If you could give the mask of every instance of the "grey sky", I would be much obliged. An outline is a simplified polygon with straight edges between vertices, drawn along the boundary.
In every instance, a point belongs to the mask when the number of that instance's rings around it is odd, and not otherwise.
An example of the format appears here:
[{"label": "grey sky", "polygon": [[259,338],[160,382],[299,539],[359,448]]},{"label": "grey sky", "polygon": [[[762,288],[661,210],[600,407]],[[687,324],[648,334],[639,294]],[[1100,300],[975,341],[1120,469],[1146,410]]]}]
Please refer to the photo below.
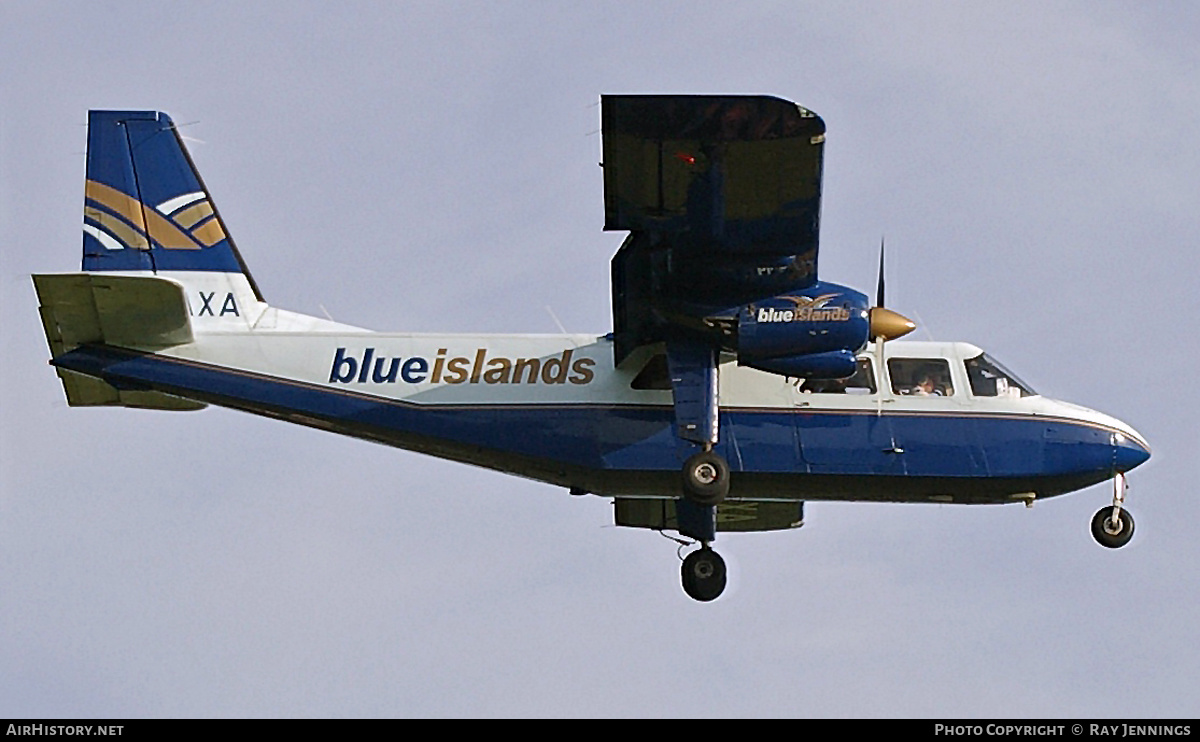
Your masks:
[{"label": "grey sky", "polygon": [[[1200,12],[1188,3],[597,3],[585,10],[563,3],[44,3],[0,6],[0,389],[0,716],[618,715],[623,716],[1197,716],[1200,660],[1195,634],[1200,604],[1199,511],[1187,467],[1200,456],[1194,374],[1200,156],[1195,141],[1200,109]],[[1137,532],[1130,546],[1111,553],[1092,542],[1087,521],[1111,496],[1104,486],[1026,508],[812,503],[800,532],[719,538],[732,571],[730,589],[715,604],[694,604],[680,591],[674,544],[653,533],[613,528],[608,501],[229,411],[176,413],[68,408],[47,359],[29,273],[78,270],[86,109],[157,107],[185,124],[193,156],[268,301],[381,330],[554,332],[547,304],[571,332],[609,331],[608,263],[622,236],[603,233],[597,95],[610,92],[770,93],[815,109],[828,123],[820,269],[824,278],[871,290],[881,233],[889,244],[889,303],[939,338],[977,342],[1045,393],[1100,409],[1132,423],[1154,446],[1154,458],[1130,477]]]}]

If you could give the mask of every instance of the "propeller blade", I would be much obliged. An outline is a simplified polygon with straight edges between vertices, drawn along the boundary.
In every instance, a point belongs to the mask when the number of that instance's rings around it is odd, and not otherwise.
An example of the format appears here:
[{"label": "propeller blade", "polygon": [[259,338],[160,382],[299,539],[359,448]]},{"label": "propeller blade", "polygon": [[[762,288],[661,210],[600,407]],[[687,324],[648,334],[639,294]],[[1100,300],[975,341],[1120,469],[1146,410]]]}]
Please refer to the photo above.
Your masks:
[{"label": "propeller blade", "polygon": [[879,264],[877,288],[877,293],[875,305],[879,307],[885,306],[885,289],[884,250],[884,238],[881,237],[880,255]]},{"label": "propeller blade", "polygon": [[882,359],[882,342],[899,338],[911,332],[916,328],[916,324],[902,315],[892,310],[885,308],[885,239],[881,237],[877,293],[875,306],[869,310],[869,336],[878,341],[879,345],[877,349]]}]

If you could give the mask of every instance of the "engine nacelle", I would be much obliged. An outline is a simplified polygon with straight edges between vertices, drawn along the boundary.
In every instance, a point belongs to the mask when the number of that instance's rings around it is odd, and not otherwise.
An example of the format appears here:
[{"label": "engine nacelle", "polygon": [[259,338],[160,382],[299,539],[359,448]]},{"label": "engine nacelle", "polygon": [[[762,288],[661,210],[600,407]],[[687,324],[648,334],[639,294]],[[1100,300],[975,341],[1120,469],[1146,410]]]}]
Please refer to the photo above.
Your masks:
[{"label": "engine nacelle", "polygon": [[836,284],[818,283],[806,290],[745,305],[740,311],[738,321],[737,351],[740,364],[787,375],[811,378],[841,378],[854,374],[854,353],[866,345],[870,329],[868,299],[864,294]]}]

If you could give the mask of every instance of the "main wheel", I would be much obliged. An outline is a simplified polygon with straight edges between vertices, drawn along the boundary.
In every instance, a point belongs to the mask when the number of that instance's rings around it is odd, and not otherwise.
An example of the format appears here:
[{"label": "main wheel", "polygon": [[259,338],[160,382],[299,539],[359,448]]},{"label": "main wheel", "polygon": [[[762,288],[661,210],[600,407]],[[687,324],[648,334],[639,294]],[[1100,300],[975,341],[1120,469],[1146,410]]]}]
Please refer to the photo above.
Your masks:
[{"label": "main wheel", "polygon": [[1119,548],[1130,542],[1134,529],[1134,521],[1130,512],[1122,507],[1115,523],[1113,519],[1114,507],[1109,506],[1097,511],[1091,522],[1091,528],[1093,536],[1098,543],[1108,548]]},{"label": "main wheel", "polygon": [[726,585],[727,576],[725,563],[718,553],[706,546],[698,550],[692,552],[684,559],[681,572],[683,588],[687,595],[697,601],[706,602],[712,601],[722,593]]},{"label": "main wheel", "polygon": [[729,468],[722,456],[710,451],[704,451],[691,456],[685,463],[683,469],[683,491],[685,496],[696,504],[706,506],[717,505],[725,499],[729,492]]}]

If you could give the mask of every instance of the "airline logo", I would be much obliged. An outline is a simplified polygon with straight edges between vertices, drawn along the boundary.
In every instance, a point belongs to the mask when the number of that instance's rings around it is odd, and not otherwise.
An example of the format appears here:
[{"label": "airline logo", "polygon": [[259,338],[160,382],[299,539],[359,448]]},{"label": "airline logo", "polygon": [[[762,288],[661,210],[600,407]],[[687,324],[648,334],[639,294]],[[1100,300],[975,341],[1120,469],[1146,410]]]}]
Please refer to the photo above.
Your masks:
[{"label": "airline logo", "polygon": [[447,348],[441,348],[432,360],[422,356],[387,356],[371,346],[359,353],[340,346],[333,355],[329,378],[329,384],[375,383],[494,384],[586,385],[593,381],[595,360],[587,357],[575,357],[575,349],[567,349],[560,354],[539,358],[514,358],[490,355],[487,348],[478,348],[471,355],[449,356]]},{"label": "airline logo", "polygon": [[852,313],[844,307],[827,307],[828,303],[839,296],[838,294],[826,294],[817,297],[795,296],[779,297],[791,301],[796,305],[794,309],[759,308],[756,315],[757,322],[764,323],[848,321]]},{"label": "airline logo", "polygon": [[85,187],[84,232],[93,236],[108,250],[133,249],[147,250],[154,246],[170,249],[194,250],[211,247],[226,238],[226,234],[206,194],[202,191],[180,195],[149,208],[136,199],[112,187],[94,180],[88,180]]}]

